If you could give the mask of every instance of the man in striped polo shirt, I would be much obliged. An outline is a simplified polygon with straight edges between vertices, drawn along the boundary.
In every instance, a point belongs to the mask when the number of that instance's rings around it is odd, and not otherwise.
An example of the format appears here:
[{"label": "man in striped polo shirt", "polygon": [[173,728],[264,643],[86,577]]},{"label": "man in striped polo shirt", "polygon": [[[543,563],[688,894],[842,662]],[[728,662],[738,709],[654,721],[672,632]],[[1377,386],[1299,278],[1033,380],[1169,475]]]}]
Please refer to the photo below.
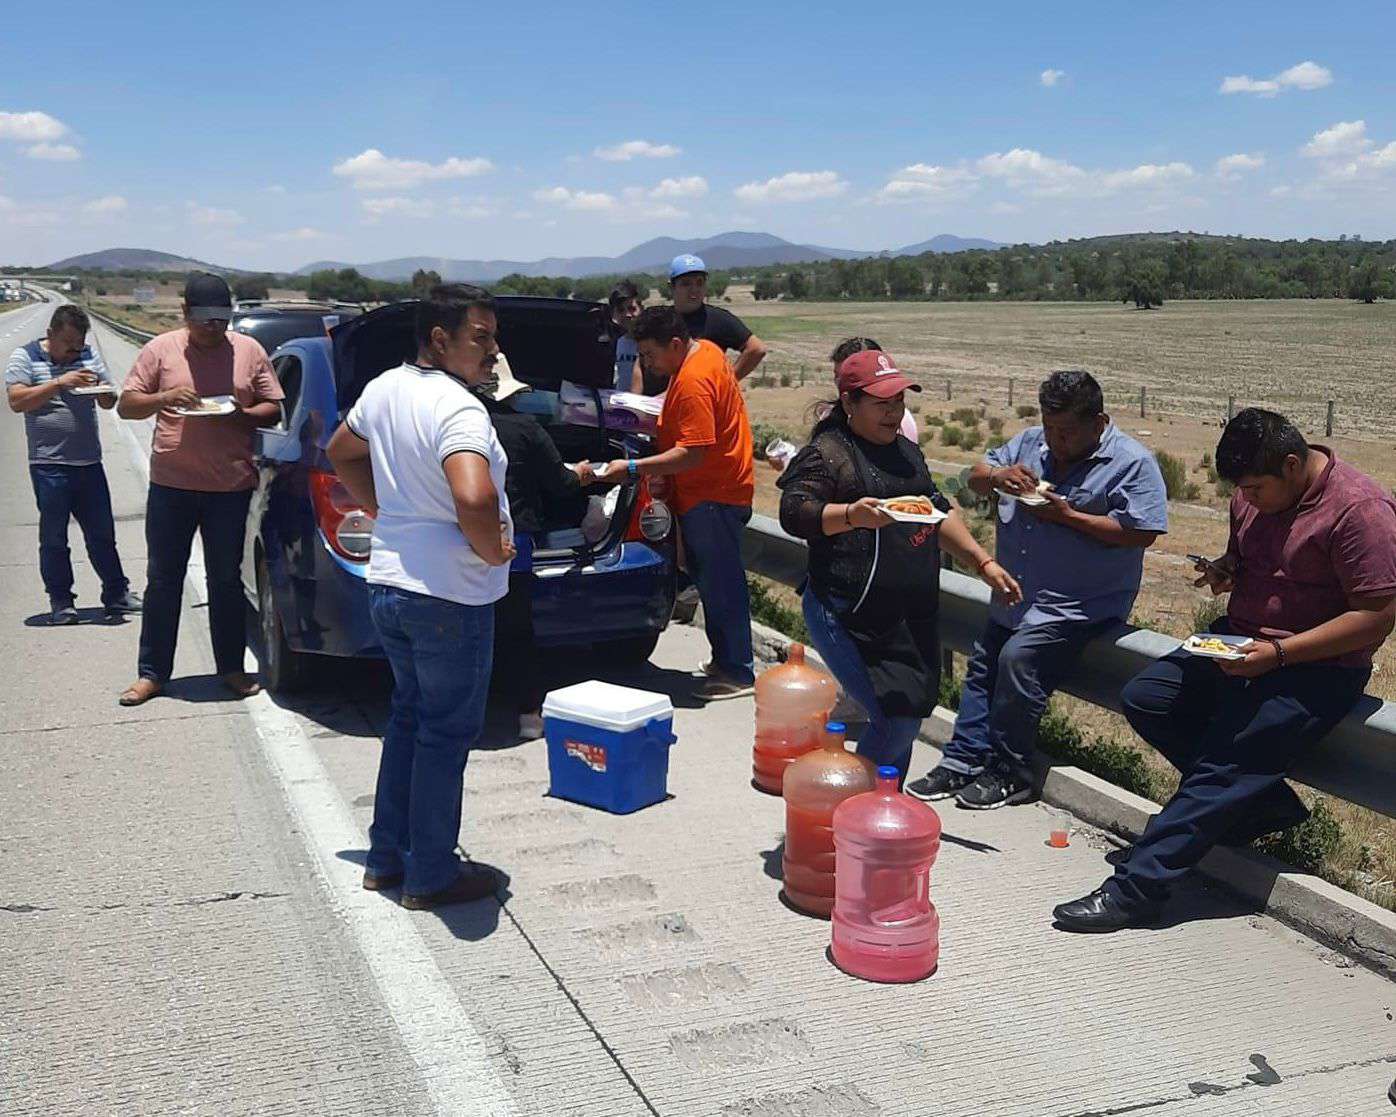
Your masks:
[{"label": "man in striped polo shirt", "polygon": [[78,621],[67,532],[70,517],[75,518],[82,530],[89,558],[102,583],[101,602],[109,616],[141,611],[141,598],[131,592],[117,552],[109,489],[101,461],[101,449],[95,408],[112,409],[118,396],[100,356],[85,342],[90,320],[81,308],[67,303],[54,311],[46,337],[16,349],[6,365],[5,380],[9,407],[25,417],[31,478],[40,516],[40,570],[55,624],[70,624]]}]

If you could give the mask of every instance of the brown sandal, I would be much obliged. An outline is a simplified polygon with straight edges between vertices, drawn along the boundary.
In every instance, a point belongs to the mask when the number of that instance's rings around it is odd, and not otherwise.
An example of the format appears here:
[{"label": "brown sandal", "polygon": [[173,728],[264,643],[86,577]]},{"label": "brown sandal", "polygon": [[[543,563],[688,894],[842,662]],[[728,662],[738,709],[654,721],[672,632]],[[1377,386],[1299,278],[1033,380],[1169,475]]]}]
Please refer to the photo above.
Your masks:
[{"label": "brown sandal", "polygon": [[132,707],[141,705],[160,694],[162,689],[161,684],[152,679],[142,678],[121,693],[118,700],[120,705],[124,707]]}]

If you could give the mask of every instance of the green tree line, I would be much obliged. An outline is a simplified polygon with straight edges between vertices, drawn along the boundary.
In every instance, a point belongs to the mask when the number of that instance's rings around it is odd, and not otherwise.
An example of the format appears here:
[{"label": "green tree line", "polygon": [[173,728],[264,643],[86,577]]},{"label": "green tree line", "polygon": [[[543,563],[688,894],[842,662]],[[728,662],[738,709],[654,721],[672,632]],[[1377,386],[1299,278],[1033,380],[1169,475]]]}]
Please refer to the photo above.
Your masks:
[{"label": "green tree line", "polygon": [[966,299],[1121,301],[1145,308],[1161,305],[1165,299],[1350,298],[1370,303],[1380,298],[1396,298],[1396,241],[1370,242],[1345,237],[1335,241],[1277,241],[1178,234],[1096,239],[945,254],[928,253],[913,257],[879,257],[766,267],[750,272],[756,298],[901,300]]}]

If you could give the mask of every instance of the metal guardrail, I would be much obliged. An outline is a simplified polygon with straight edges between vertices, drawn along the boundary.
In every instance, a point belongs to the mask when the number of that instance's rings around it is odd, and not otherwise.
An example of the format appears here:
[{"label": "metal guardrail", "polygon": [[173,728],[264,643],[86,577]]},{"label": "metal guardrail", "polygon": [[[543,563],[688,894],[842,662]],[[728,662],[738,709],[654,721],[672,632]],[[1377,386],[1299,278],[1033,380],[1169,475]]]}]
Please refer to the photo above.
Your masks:
[{"label": "metal guardrail", "polygon": [[[1292,770],[1294,780],[1391,817],[1396,817],[1396,705],[1365,695],[1356,709]],[[1181,642],[1163,634],[1121,624],[1090,643],[1079,666],[1062,685],[1064,692],[1119,713],[1119,694],[1125,683],[1149,664],[1175,651]],[[747,570],[793,588],[804,578],[807,564],[807,544],[783,532],[774,519],[754,515],[743,537],[743,557]],[[989,590],[980,581],[952,571],[941,571],[941,642],[957,651],[968,654],[982,630],[988,616]]]},{"label": "metal guardrail", "polygon": [[143,345],[157,336],[151,332],[142,331],[95,311],[89,307],[83,307],[91,320],[99,322],[114,332],[139,345]]}]

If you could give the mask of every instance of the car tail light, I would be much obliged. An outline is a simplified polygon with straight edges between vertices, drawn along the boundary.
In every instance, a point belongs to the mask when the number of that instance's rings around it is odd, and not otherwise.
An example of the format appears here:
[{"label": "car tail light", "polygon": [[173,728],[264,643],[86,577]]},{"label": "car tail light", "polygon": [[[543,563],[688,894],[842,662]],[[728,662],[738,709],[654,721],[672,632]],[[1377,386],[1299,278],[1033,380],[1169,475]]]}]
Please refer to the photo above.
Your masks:
[{"label": "car tail light", "polygon": [[648,479],[641,478],[638,494],[625,541],[658,543],[669,535],[673,527],[673,513],[665,502],[652,496]]},{"label": "car tail light", "polygon": [[339,556],[353,562],[366,562],[370,556],[374,519],[353,497],[335,474],[331,472],[312,470],[310,474],[310,488],[316,521],[330,548]]}]

